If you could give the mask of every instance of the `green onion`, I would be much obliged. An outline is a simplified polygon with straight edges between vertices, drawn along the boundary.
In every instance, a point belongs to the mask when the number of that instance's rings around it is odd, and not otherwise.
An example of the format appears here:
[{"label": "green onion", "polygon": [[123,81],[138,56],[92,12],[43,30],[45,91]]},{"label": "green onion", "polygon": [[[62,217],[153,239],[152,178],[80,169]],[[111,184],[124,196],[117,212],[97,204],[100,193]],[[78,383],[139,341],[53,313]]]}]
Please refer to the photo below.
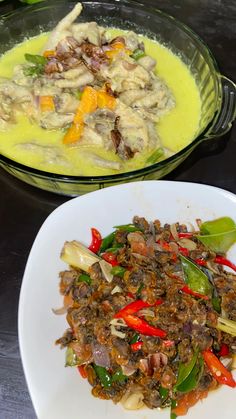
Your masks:
[{"label": "green onion", "polygon": [[153,152],[148,158],[146,161],[146,165],[154,164],[155,163],[162,158],[164,154],[164,150],[161,148],[159,148]]},{"label": "green onion", "polygon": [[132,338],[130,342],[130,344],[133,344],[138,342],[139,340],[140,342],[140,336],[137,332]]},{"label": "green onion", "polygon": [[138,48],[136,49],[135,49],[131,56],[133,59],[137,61],[138,60],[146,55],[144,51],[142,49]]},{"label": "green onion", "polygon": [[113,227],[116,228],[116,229],[128,232],[141,231],[142,231],[141,228],[136,227],[134,224],[127,224],[123,225],[117,225]]},{"label": "green onion", "polygon": [[115,382],[119,382],[121,383],[126,381],[128,377],[125,375],[123,373],[121,369],[117,370],[112,376],[112,383]]},{"label": "green onion", "polygon": [[25,56],[26,61],[27,61],[33,64],[38,65],[45,65],[47,63],[47,59],[44,56],[40,55],[34,55],[26,53]]},{"label": "green onion", "polygon": [[99,250],[99,254],[102,253],[108,249],[112,245],[115,238],[115,232],[113,232],[111,233],[104,238],[103,238],[101,246]]}]

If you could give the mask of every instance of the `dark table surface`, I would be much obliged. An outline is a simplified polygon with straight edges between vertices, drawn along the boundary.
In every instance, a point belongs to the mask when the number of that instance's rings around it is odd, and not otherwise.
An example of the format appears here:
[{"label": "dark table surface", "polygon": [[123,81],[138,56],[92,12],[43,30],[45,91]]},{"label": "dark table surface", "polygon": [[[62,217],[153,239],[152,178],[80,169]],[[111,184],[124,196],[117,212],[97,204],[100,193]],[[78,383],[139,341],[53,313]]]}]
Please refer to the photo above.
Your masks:
[{"label": "dark table surface", "polygon": [[[0,221],[1,225],[0,258],[0,419],[22,419],[36,418],[26,384],[20,358],[17,331],[17,315],[19,295],[24,269],[31,246],[42,223],[53,210],[69,198],[58,196],[27,185],[0,170]],[[146,1],[171,14],[194,29],[210,47],[219,64],[222,73],[232,79],[236,80],[236,0],[159,0],[151,1]],[[198,182],[217,186],[236,193],[236,123],[230,133],[225,136],[202,145],[177,169],[165,178],[171,180]],[[4,1],[0,7],[0,14],[4,13],[17,7],[24,7],[19,2]]]}]

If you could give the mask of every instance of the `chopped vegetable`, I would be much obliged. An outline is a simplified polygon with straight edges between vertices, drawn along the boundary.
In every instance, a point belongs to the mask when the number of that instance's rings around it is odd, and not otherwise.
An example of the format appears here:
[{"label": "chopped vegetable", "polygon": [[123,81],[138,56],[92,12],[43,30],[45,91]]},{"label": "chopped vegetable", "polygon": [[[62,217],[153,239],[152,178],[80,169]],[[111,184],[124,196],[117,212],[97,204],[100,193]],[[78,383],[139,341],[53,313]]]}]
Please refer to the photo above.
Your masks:
[{"label": "chopped vegetable", "polygon": [[89,285],[91,284],[91,280],[90,276],[89,276],[85,274],[80,274],[78,278],[78,282],[85,282]]},{"label": "chopped vegetable", "polygon": [[224,384],[229,386],[232,387],[236,387],[236,382],[233,377],[231,373],[225,367],[217,357],[209,350],[207,350],[203,352],[203,356],[204,360],[208,367],[211,373],[214,377],[220,384]]},{"label": "chopped vegetable", "polygon": [[95,364],[93,364],[93,367],[101,383],[104,388],[108,388],[111,387],[112,383],[112,378],[111,376],[105,367],[102,367]]},{"label": "chopped vegetable", "polygon": [[111,252],[106,252],[101,255],[104,260],[113,266],[113,267],[118,265],[118,262],[115,254]]},{"label": "chopped vegetable", "polygon": [[61,259],[65,262],[72,266],[79,268],[85,271],[86,272],[88,272],[89,268],[95,263],[100,261],[100,258],[98,257],[86,247],[77,241],[73,241],[69,242],[65,242],[61,254]]},{"label": "chopped vegetable", "polygon": [[229,217],[223,217],[212,221],[208,221],[202,224],[200,230],[201,234],[197,236],[200,241],[207,247],[213,251],[217,253],[226,253],[229,249],[236,241],[236,226],[234,221]]},{"label": "chopped vegetable", "polygon": [[84,365],[80,365],[79,367],[78,365],[78,370],[82,378],[86,379],[88,376],[88,375],[85,368],[87,367]]},{"label": "chopped vegetable", "polygon": [[25,56],[26,61],[27,61],[31,63],[36,65],[40,65],[44,66],[47,62],[47,60],[44,56],[40,55],[34,55],[26,53]]},{"label": "chopped vegetable", "polygon": [[126,272],[126,269],[120,266],[115,266],[111,269],[111,273],[114,275],[121,277],[123,277],[125,272]]},{"label": "chopped vegetable", "polygon": [[123,373],[122,369],[120,369],[116,371],[112,376],[112,383],[117,382],[121,383],[126,381],[129,378]]},{"label": "chopped vegetable", "polygon": [[128,232],[142,231],[140,230],[142,229],[137,227],[133,224],[127,224],[123,225],[117,225],[113,227],[116,228],[116,229]]},{"label": "chopped vegetable", "polygon": [[70,367],[78,365],[78,362],[77,357],[72,348],[68,347],[66,351],[66,355],[65,366],[72,366]]},{"label": "chopped vegetable", "polygon": [[236,271],[236,265],[234,264],[226,258],[225,258],[221,256],[216,256],[216,258],[214,260],[215,263],[227,266],[231,268],[232,270]]},{"label": "chopped vegetable", "polygon": [[138,60],[146,55],[144,51],[142,49],[138,48],[135,50],[134,50],[131,56],[131,57],[137,61]]},{"label": "chopped vegetable", "polygon": [[217,326],[218,329],[233,336],[236,336],[236,322],[231,320],[220,317],[218,317],[218,321]]},{"label": "chopped vegetable", "polygon": [[186,364],[180,364],[179,367],[176,385],[175,384],[175,389],[177,390],[179,389],[179,385],[180,387],[188,377],[196,364],[198,358],[199,352],[200,351],[196,351],[189,362]]},{"label": "chopped vegetable", "polygon": [[204,272],[202,272],[200,268],[189,259],[182,255],[180,255],[181,262],[183,267],[183,269],[185,276],[185,281],[188,286],[191,290],[200,294],[206,295],[209,296],[212,294],[212,287],[207,276]]},{"label": "chopped vegetable", "polygon": [[68,131],[66,133],[63,139],[63,144],[70,144],[75,142],[79,140],[83,132],[84,126],[84,119],[85,115],[91,113],[95,111],[97,107],[97,94],[96,90],[89,86],[86,86],[84,90],[78,107],[72,124]]},{"label": "chopped vegetable", "polygon": [[146,165],[154,164],[155,163],[159,160],[164,156],[164,150],[161,148],[159,148],[156,150],[148,157],[146,161]]},{"label": "chopped vegetable", "polygon": [[39,99],[40,108],[41,112],[53,112],[55,109],[54,100],[52,96],[40,96]]},{"label": "chopped vegetable", "polygon": [[209,300],[209,296],[199,293],[194,291],[186,285],[185,286],[181,288],[181,291],[187,294],[191,295],[195,297],[200,298],[207,300]]},{"label": "chopped vegetable", "polygon": [[103,253],[105,251],[112,245],[115,238],[115,232],[113,232],[111,233],[102,239],[101,247],[100,248],[99,253]]},{"label": "chopped vegetable", "polygon": [[139,318],[139,317],[132,315],[125,315],[124,319],[128,327],[144,335],[151,336],[157,336],[163,338],[166,336],[166,332],[161,329],[155,327],[150,325],[144,320]]},{"label": "chopped vegetable", "polygon": [[140,299],[133,302],[132,302],[126,306],[117,313],[115,314],[114,318],[123,318],[127,315],[134,314],[138,312],[140,310],[146,307],[150,307],[155,306],[162,304],[163,300],[160,299],[158,300],[152,305]]},{"label": "chopped vegetable", "polygon": [[101,246],[102,240],[102,238],[100,232],[95,228],[91,228],[92,237],[92,241],[88,249],[95,253],[99,253],[98,252]]},{"label": "chopped vegetable", "polygon": [[131,346],[132,351],[135,352],[141,349],[143,344],[143,342],[141,341],[137,341],[139,342],[132,343]]}]

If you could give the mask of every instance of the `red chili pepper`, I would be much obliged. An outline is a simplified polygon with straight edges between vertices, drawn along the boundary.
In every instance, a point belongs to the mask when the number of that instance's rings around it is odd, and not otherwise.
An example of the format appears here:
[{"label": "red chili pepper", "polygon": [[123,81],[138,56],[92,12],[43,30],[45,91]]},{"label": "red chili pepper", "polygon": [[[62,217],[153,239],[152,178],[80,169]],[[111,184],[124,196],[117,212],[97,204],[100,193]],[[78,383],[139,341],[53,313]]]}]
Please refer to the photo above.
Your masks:
[{"label": "red chili pepper", "polygon": [[143,344],[143,342],[141,341],[137,341],[139,342],[136,342],[130,345],[132,350],[133,351],[135,352],[141,349]]},{"label": "red chili pepper", "polygon": [[147,307],[151,307],[159,305],[164,301],[160,299],[158,300],[156,300],[154,304],[150,304],[140,299],[130,303],[114,315],[114,318],[124,318],[124,316],[129,315],[135,314],[136,313],[140,310]]},{"label": "red chili pepper", "polygon": [[230,371],[228,371],[224,365],[221,362],[213,353],[211,350],[204,350],[202,354],[205,362],[214,378],[221,384],[223,384],[227,385],[231,387],[236,387],[236,382],[233,377]]},{"label": "red chili pepper", "polygon": [[207,265],[207,261],[201,258],[198,258],[194,260],[195,262],[196,263],[201,266],[206,266]]},{"label": "red chili pepper", "polygon": [[115,254],[111,252],[106,252],[101,255],[103,259],[113,266],[114,268],[114,266],[118,266],[119,264],[118,262]]},{"label": "red chili pepper", "polygon": [[185,293],[196,297],[201,298],[205,300],[209,300],[209,296],[204,295],[200,293],[194,291],[186,285],[184,286],[180,289],[180,290]]},{"label": "red chili pepper", "polygon": [[189,257],[189,249],[188,249],[184,247],[179,246],[181,247],[179,247],[179,252],[183,255],[187,257],[188,255]]},{"label": "red chili pepper", "polygon": [[178,233],[178,235],[180,239],[183,238],[190,238],[194,235],[193,234],[192,232],[180,232],[182,233]]},{"label": "red chili pepper", "polygon": [[87,374],[85,367],[85,365],[82,365],[77,367],[80,374],[82,378],[85,378],[83,379],[87,378],[88,375]]},{"label": "red chili pepper", "polygon": [[150,325],[144,320],[139,318],[139,317],[132,315],[127,315],[123,317],[128,327],[144,335],[151,336],[157,336],[163,338],[167,335],[167,333],[161,329],[155,327]]},{"label": "red chili pepper", "polygon": [[163,342],[164,346],[168,348],[169,347],[170,347],[174,346],[175,342],[172,340],[164,340]]},{"label": "red chili pepper", "polygon": [[101,247],[102,239],[100,232],[95,228],[91,228],[92,238],[92,240],[90,246],[89,245],[88,249],[95,253],[97,253]]},{"label": "red chili pepper", "polygon": [[214,260],[215,263],[227,266],[231,268],[232,270],[236,271],[236,265],[232,263],[232,262],[225,258],[221,256],[216,256]]},{"label": "red chili pepper", "polygon": [[223,343],[221,346],[220,350],[217,355],[220,357],[223,356],[227,356],[229,353],[229,346],[227,344]]},{"label": "red chili pepper", "polygon": [[173,251],[170,246],[169,243],[164,240],[160,240],[160,238],[157,242],[163,249],[164,250],[168,252],[172,252]]}]

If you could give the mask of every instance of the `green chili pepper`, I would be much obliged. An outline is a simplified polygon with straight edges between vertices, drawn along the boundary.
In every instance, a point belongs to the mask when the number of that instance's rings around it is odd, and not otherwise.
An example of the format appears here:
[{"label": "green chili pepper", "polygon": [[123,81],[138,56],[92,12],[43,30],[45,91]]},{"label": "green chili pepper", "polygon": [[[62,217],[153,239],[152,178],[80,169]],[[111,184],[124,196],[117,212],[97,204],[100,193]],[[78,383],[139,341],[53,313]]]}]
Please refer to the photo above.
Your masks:
[{"label": "green chili pepper", "polygon": [[113,246],[109,248],[106,249],[106,252],[116,253],[118,249],[123,247],[123,245],[118,243],[117,244],[113,244]]},{"label": "green chili pepper", "polygon": [[185,281],[189,288],[195,292],[197,292],[204,295],[209,295],[209,297],[212,293],[212,285],[211,285],[207,276],[198,266],[189,259],[182,255],[180,255],[180,257],[185,277]]},{"label": "green chili pepper", "polygon": [[191,391],[195,389],[197,386],[202,375],[204,366],[204,362],[202,358],[203,357],[198,357],[198,359],[189,375],[188,376],[182,383],[178,385],[177,390],[183,393],[186,393]]},{"label": "green chili pepper", "polygon": [[136,49],[135,49],[131,56],[131,57],[137,61],[139,59],[145,56],[146,55],[144,51],[142,49],[138,48]]},{"label": "green chili pepper", "polygon": [[104,252],[105,251],[112,245],[115,238],[115,232],[113,232],[111,233],[104,238],[103,238],[101,246],[99,250],[99,254]]},{"label": "green chili pepper", "polygon": [[147,166],[148,165],[156,163],[159,159],[163,157],[164,153],[164,150],[161,148],[159,148],[153,152],[148,158],[146,161]]},{"label": "green chili pepper", "polygon": [[140,336],[137,332],[132,338],[130,342],[130,344],[132,344],[136,343],[140,340]]},{"label": "green chili pepper", "polygon": [[93,367],[96,373],[96,374],[104,388],[108,388],[111,387],[112,383],[112,378],[111,376],[105,367],[102,367],[95,364],[93,364]]},{"label": "green chili pepper", "polygon": [[114,226],[114,228],[125,231],[129,232],[142,231],[141,228],[136,227],[134,224],[128,224],[124,225],[120,225]]},{"label": "green chili pepper", "polygon": [[65,362],[65,366],[74,366],[78,365],[78,362],[77,357],[72,348],[68,347],[66,351]]},{"label": "green chili pepper", "polygon": [[85,274],[80,274],[77,280],[79,282],[85,282],[89,285],[91,284],[91,280],[90,276],[89,276]]},{"label": "green chili pepper", "polygon": [[125,375],[123,373],[121,369],[117,370],[112,376],[112,383],[115,382],[119,382],[121,383],[127,380],[128,377]]},{"label": "green chili pepper", "polygon": [[211,250],[217,253],[226,253],[229,249],[236,241],[236,225],[234,221],[229,217],[222,217],[215,220],[211,221],[204,222],[201,226],[200,231],[201,234],[196,237],[207,247]]},{"label": "green chili pepper", "polygon": [[126,269],[120,266],[114,266],[111,270],[111,274],[121,277],[123,277],[125,272],[126,272]]}]

